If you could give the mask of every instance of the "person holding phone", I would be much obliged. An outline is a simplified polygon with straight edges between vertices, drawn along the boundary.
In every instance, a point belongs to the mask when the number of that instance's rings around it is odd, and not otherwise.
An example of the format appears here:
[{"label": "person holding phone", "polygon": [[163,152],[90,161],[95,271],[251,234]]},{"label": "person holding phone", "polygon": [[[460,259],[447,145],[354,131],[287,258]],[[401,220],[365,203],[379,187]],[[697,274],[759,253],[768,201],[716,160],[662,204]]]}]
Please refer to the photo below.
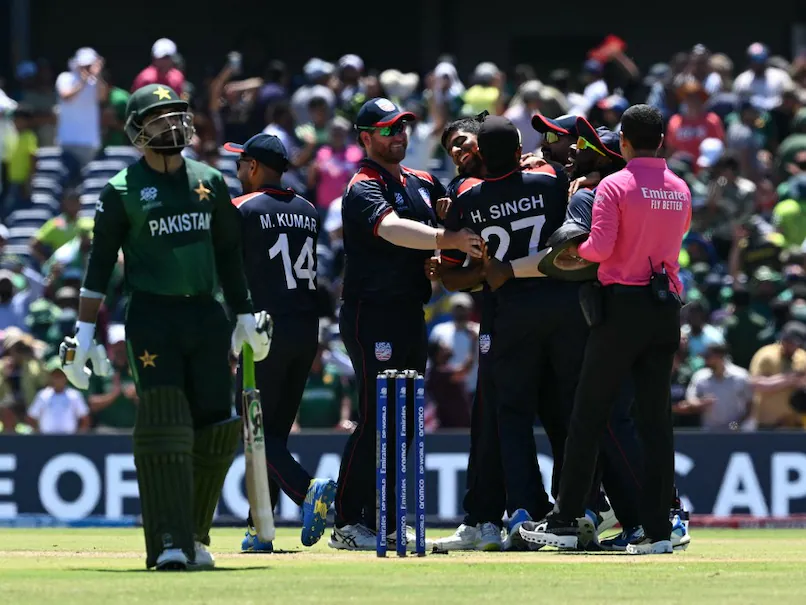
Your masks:
[{"label": "person holding phone", "polygon": [[152,62],[135,77],[131,90],[133,92],[149,84],[162,84],[180,93],[184,90],[185,76],[176,66],[174,58],[178,51],[175,43],[167,38],[160,38],[152,46]]}]

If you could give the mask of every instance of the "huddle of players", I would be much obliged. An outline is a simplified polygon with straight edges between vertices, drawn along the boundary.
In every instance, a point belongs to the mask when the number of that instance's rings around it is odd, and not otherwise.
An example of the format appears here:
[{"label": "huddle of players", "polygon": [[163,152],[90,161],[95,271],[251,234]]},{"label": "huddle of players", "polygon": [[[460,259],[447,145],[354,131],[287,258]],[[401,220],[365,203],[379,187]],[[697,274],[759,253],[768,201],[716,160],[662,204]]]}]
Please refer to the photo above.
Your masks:
[{"label": "huddle of players", "polygon": [[[565,439],[588,330],[578,302],[579,284],[545,277],[536,267],[549,237],[566,220],[590,228],[595,185],[604,177],[624,167],[617,134],[605,128],[594,129],[585,119],[567,115],[553,120],[536,114],[531,125],[543,135],[541,158],[528,154],[522,157],[518,130],[505,118],[479,116],[457,120],[446,127],[441,142],[460,172],[448,188],[450,197],[444,219],[447,229],[471,228],[487,241],[483,260],[470,260],[455,251],[445,251],[425,267],[430,279],[440,279],[447,290],[483,290],[478,383],[473,409],[466,495],[463,504],[467,516],[454,534],[433,543],[436,550],[527,550],[540,547],[524,541],[518,530],[525,521],[544,518],[553,507],[540,479],[532,430],[535,412],[549,437],[554,459],[551,493],[556,498],[563,459]],[[641,453],[630,412],[632,398],[629,385],[625,385],[601,444],[599,470],[591,490],[588,513],[599,535],[621,522],[622,533],[592,545],[608,550],[626,550],[627,544],[641,536],[639,504]],[[678,501],[672,504],[673,543],[676,548],[686,548],[690,539],[683,521],[687,518]],[[502,532],[502,516],[506,510],[510,520]],[[599,488],[603,484],[613,506]]]}]

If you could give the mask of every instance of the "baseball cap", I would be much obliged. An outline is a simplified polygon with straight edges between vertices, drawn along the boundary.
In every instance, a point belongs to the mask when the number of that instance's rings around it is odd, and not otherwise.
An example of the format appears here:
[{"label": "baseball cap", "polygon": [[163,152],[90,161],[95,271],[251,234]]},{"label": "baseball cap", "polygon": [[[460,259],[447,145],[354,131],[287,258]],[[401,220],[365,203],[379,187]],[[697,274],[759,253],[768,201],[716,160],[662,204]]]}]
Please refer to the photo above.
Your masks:
[{"label": "baseball cap", "polygon": [[260,163],[281,173],[287,171],[289,160],[287,150],[277,136],[261,133],[250,138],[242,145],[234,143],[228,142],[224,144],[224,149],[229,152],[240,153],[242,157],[245,157],[253,159]]},{"label": "baseball cap", "polygon": [[369,100],[362,106],[357,115],[355,123],[355,127],[359,129],[366,128],[390,126],[401,120],[416,120],[415,113],[404,111],[389,99],[378,97]]},{"label": "baseball cap", "polygon": [[47,372],[62,371],[63,370],[60,358],[58,356],[54,356],[49,359],[45,364],[45,369]]},{"label": "baseball cap", "polygon": [[577,116],[569,114],[563,115],[556,118],[549,118],[542,114],[537,113],[533,116],[531,122],[533,129],[544,134],[550,131],[562,135],[576,137],[578,136],[576,124],[576,120]]},{"label": "baseball cap", "polygon": [[473,309],[473,300],[469,293],[459,292],[451,296],[449,300],[449,307],[451,310],[457,308]]},{"label": "baseball cap", "polygon": [[748,57],[751,62],[763,62],[767,60],[769,56],[769,51],[767,47],[763,44],[758,42],[752,44],[748,47],[747,52]]},{"label": "baseball cap", "polygon": [[87,47],[82,47],[77,50],[74,56],[71,60],[71,63],[79,67],[88,67],[92,65],[100,58],[97,52],[93,48]]},{"label": "baseball cap", "polygon": [[332,64],[319,58],[315,57],[306,62],[302,70],[309,81],[315,81],[324,76],[328,76],[333,73],[334,67]]},{"label": "baseball cap", "polygon": [[16,76],[18,80],[24,80],[36,76],[38,72],[38,68],[35,62],[28,60],[19,63],[16,68]]},{"label": "baseball cap", "polygon": [[783,327],[781,334],[781,340],[787,340],[802,343],[806,342],[806,325],[798,321],[788,321]]},{"label": "baseball cap", "polygon": [[595,59],[589,59],[584,62],[583,67],[584,71],[591,73],[597,74],[601,74],[603,71],[603,64],[599,61]]},{"label": "baseball cap", "polygon": [[353,68],[360,72],[364,70],[364,63],[362,59],[358,55],[352,54],[346,54],[340,58],[338,64],[339,68],[343,69],[349,67]]},{"label": "baseball cap", "polygon": [[600,100],[596,106],[603,110],[611,110],[620,113],[624,113],[629,106],[628,100],[624,97],[617,94],[613,94]]},{"label": "baseball cap", "polygon": [[719,139],[711,137],[705,139],[700,143],[699,152],[699,156],[696,163],[700,168],[708,168],[714,165],[722,155],[725,147],[723,142]]},{"label": "baseball cap", "polygon": [[516,126],[508,119],[502,116],[487,116],[482,124],[477,136],[479,151],[485,159],[485,164],[496,163],[499,158],[511,157],[521,145],[521,135]]},{"label": "baseball cap", "polygon": [[624,161],[620,147],[620,138],[618,134],[605,127],[600,127],[595,130],[585,117],[577,117],[577,126],[578,136],[584,139],[591,144],[604,153],[611,159]]},{"label": "baseball cap", "polygon": [[154,42],[151,53],[154,59],[160,59],[172,56],[177,53],[177,46],[173,41],[167,38],[161,38]]}]

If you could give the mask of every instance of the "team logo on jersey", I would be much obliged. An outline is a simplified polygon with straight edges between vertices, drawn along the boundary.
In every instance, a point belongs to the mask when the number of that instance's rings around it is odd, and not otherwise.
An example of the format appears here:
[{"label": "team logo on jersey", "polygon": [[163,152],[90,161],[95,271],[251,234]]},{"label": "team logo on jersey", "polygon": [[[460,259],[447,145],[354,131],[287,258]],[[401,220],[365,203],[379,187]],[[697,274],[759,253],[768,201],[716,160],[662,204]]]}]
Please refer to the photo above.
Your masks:
[{"label": "team logo on jersey", "polygon": [[375,356],[378,361],[385,362],[390,360],[392,355],[392,348],[391,343],[387,342],[375,342]]},{"label": "team logo on jersey", "polygon": [[405,205],[405,201],[401,193],[397,192],[395,194],[395,203],[397,207],[402,207]]},{"label": "team logo on jersey", "polygon": [[155,201],[158,194],[158,189],[155,187],[146,187],[141,189],[140,196],[140,201],[145,202],[150,202]]},{"label": "team logo on jersey", "polygon": [[421,196],[425,202],[429,207],[430,209],[431,205],[431,200],[430,195],[426,188],[419,188],[419,192]]},{"label": "team logo on jersey", "polygon": [[490,334],[481,334],[479,337],[479,346],[481,354],[486,354],[489,352],[491,345],[491,338]]}]

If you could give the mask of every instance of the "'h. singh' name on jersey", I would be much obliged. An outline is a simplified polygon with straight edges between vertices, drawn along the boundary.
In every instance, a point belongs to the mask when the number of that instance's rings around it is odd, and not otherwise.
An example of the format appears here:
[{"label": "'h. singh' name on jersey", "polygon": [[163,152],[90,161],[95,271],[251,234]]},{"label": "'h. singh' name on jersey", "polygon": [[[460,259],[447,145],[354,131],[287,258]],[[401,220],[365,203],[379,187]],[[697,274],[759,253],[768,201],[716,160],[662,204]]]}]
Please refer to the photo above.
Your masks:
[{"label": "'h. singh' name on jersey", "polygon": [[304,229],[315,233],[319,233],[319,226],[316,218],[305,215],[290,213],[276,213],[275,215],[265,214],[260,215],[261,229],[273,229],[279,227],[284,227]]},{"label": "'h. singh' name on jersey", "polygon": [[469,213],[472,223],[483,223],[487,220],[483,215],[484,210],[489,215],[489,219],[495,220],[504,217],[515,215],[521,213],[530,213],[536,209],[544,210],[545,207],[542,195],[532,195],[529,197],[525,197],[515,200],[491,204],[488,208],[473,210]]},{"label": "'h. singh' name on jersey", "polygon": [[209,231],[211,223],[212,214],[208,212],[189,212],[161,218],[148,220],[148,224],[150,231],[152,237],[194,231]]}]

